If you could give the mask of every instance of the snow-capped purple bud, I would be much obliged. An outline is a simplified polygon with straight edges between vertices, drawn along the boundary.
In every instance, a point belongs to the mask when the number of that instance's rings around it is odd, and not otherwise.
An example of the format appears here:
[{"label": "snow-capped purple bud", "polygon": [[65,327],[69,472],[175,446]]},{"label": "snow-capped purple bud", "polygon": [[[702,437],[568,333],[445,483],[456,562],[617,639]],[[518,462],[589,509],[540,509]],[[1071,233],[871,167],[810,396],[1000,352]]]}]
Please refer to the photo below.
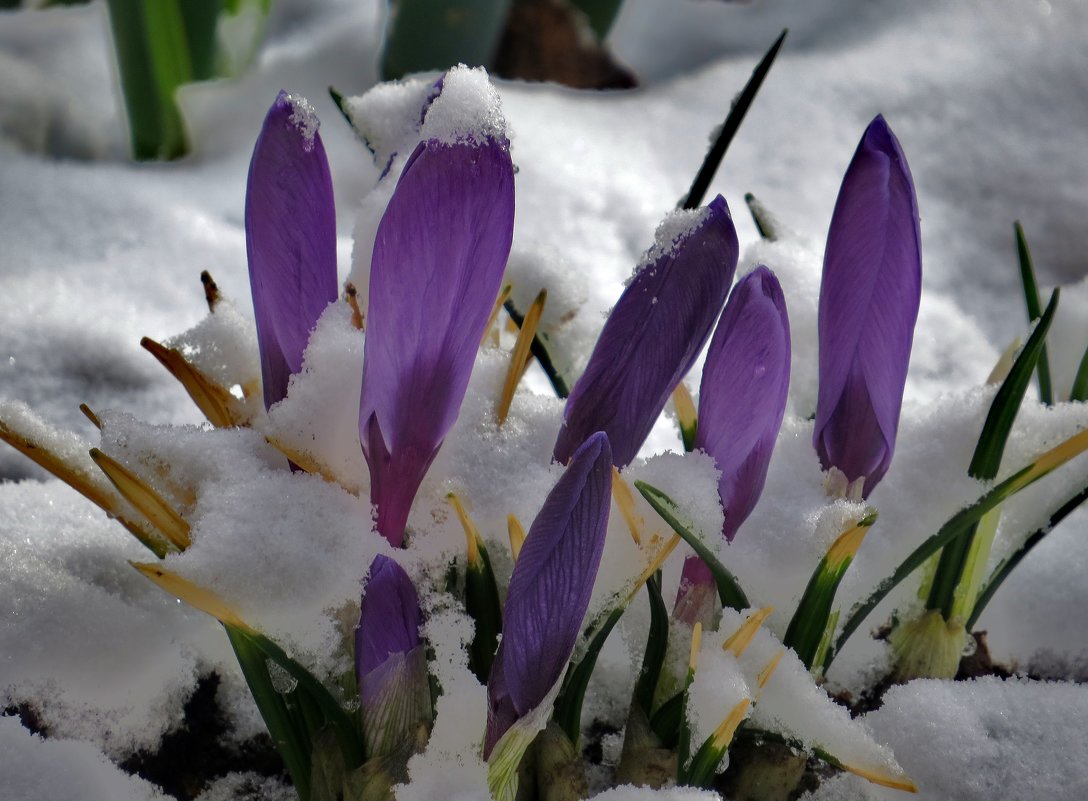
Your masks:
[{"label": "snow-capped purple bud", "polygon": [[359,622],[355,632],[355,663],[367,756],[379,756],[389,753],[409,736],[414,726],[430,719],[430,699],[425,652],[419,632],[422,620],[417,593],[407,573],[393,560],[379,554],[372,562],[361,605]]},{"label": "snow-capped purple bud", "polygon": [[650,249],[607,320],[585,370],[569,396],[553,455],[556,460],[565,463],[590,434],[599,430],[608,433],[616,466],[623,467],[633,460],[671,394],[701,350],[726,299],[738,258],[738,242],[726,202],[720,195],[705,208],[694,211],[673,213],[658,230],[654,247]]},{"label": "snow-capped purple bud", "polygon": [[791,348],[789,322],[781,288],[774,273],[762,265],[742,279],[733,290],[710,343],[701,381],[695,446],[713,457],[720,472],[719,493],[724,511],[723,535],[731,541],[754,507],[763,489],[771,455],[783,418],[789,385]]},{"label": "snow-capped purple bud", "polygon": [[579,635],[602,554],[610,507],[613,456],[606,436],[602,431],[592,434],[574,454],[566,470],[547,497],[524,542],[511,577],[504,613],[503,636],[488,681],[488,721],[484,752],[485,760],[504,733],[519,719],[541,704],[563,675]]},{"label": "snow-capped purple bud", "polygon": [[819,306],[819,391],[813,442],[824,469],[837,468],[851,484],[861,479],[863,497],[867,497],[886,472],[892,458],[920,297],[921,273],[919,214],[911,173],[900,145],[881,115],[876,117],[866,130],[843,179],[828,234]]},{"label": "snow-capped purple bud", "polygon": [[359,422],[361,443],[370,469],[372,501],[377,508],[377,529],[392,545],[402,545],[409,509],[423,477],[458,414],[482,335],[501,283],[511,243],[514,211],[513,169],[506,138],[491,135],[448,142],[430,138],[420,143],[408,160],[377,231],[372,260]]},{"label": "snow-capped purple bud", "polygon": [[332,184],[325,152],[318,131],[318,121],[307,100],[281,92],[267,114],[253,152],[248,175],[245,214],[247,254],[261,363],[264,400],[266,409],[286,396],[289,377],[301,370],[303,353],[311,331],[322,312],[337,296],[334,202]]}]

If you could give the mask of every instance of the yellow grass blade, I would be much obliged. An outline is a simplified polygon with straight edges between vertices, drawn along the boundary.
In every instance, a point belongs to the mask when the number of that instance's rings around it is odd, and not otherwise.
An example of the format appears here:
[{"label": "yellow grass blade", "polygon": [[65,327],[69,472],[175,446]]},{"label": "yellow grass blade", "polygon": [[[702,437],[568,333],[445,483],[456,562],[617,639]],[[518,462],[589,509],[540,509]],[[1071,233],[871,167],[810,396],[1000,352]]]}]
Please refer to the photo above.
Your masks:
[{"label": "yellow grass blade", "polygon": [[157,492],[133,472],[96,448],[92,448],[90,454],[92,459],[122,495],[127,500],[150,521],[152,525],[166,537],[174,546],[183,551],[191,545],[190,527],[187,521]]}]

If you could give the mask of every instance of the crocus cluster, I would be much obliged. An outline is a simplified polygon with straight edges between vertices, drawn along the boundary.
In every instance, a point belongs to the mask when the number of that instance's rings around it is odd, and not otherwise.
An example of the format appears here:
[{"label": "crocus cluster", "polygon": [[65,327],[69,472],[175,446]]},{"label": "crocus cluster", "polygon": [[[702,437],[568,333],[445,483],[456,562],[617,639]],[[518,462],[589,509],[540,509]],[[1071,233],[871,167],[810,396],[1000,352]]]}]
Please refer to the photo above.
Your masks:
[{"label": "crocus cluster", "polygon": [[[482,76],[460,67],[423,88],[409,114],[416,139],[378,155],[388,198],[369,253],[368,313],[354,318],[364,340],[357,433],[368,471],[372,519],[359,524],[380,554],[367,567],[354,636],[346,645],[354,664],[332,692],[216,597],[157,566],[140,566],[147,576],[221,619],[304,801],[315,775],[344,799],[392,798],[392,784],[409,779],[409,760],[428,743],[439,696],[427,626],[452,606],[478,629],[465,670],[486,703],[486,725],[468,734],[472,759],[487,763],[489,790],[500,801],[517,798],[519,782],[535,773],[536,793],[553,801],[581,798],[586,792],[579,744],[582,699],[603,644],[631,602],[645,588],[653,620],[627,721],[620,772],[629,781],[710,785],[739,726],[779,726],[791,713],[786,702],[764,720],[753,711],[782,661],[795,676],[819,672],[837,624],[831,608],[836,588],[875,515],[852,520],[819,564],[783,639],[759,630],[772,610],[755,610],[719,558],[736,537],[759,537],[750,518],[761,499],[785,412],[791,373],[791,331],[784,290],[770,266],[756,265],[734,284],[740,249],[730,210],[720,194],[705,207],[669,214],[615,305],[561,413],[551,455],[536,466],[554,478],[525,535],[518,520],[510,518],[511,552],[492,562],[464,507],[454,504],[469,541],[467,563],[419,566],[408,548],[431,532],[409,520],[423,482],[460,412],[482,340],[497,313],[513,235],[515,174],[503,120],[492,92],[481,109],[451,113],[449,97],[466,80],[477,82],[465,96],[480,101]],[[920,294],[919,216],[911,176],[897,139],[879,116],[866,129],[843,181],[828,234],[819,304],[819,388],[812,442],[832,494],[866,499],[888,471],[892,459]],[[331,178],[315,115],[305,100],[280,92],[265,119],[250,162],[245,225],[265,410],[291,397],[311,334],[338,292]],[[651,507],[639,507],[625,484],[650,431],[706,346],[690,447],[714,462],[723,521],[720,531],[696,532],[667,495],[635,482],[660,519],[658,531],[641,542],[637,529]],[[121,520],[161,557],[190,547],[188,521],[136,474],[97,451],[95,461],[149,526],[73,470],[70,482]],[[689,705],[703,635],[716,636],[735,687],[717,729],[697,731]],[[634,536],[644,570],[591,609],[614,498]],[[814,737],[801,743],[835,764],[892,787],[912,788],[889,755],[874,767],[840,761]],[[661,566],[683,538],[689,546],[671,615],[663,599]],[[162,349],[204,398],[229,394]],[[273,663],[301,685],[289,703],[274,691]],[[24,437],[24,450],[40,459],[46,449]],[[525,366],[523,349],[511,365],[515,378]],[[1034,480],[1059,462],[1047,461],[1030,474]],[[690,646],[689,662],[665,657]],[[261,428],[261,419],[225,422]],[[285,451],[295,471],[307,466]]]},{"label": "crocus cluster", "polygon": [[[508,778],[551,713],[579,637],[602,552],[609,514],[612,470],[631,464],[665,405],[710,339],[700,387],[694,448],[711,456],[720,472],[718,491],[724,514],[721,535],[731,542],[760,497],[785,409],[791,358],[789,321],[782,289],[772,270],[761,264],[730,290],[739,257],[737,237],[726,201],[719,195],[705,208],[675,213],[664,225],[609,316],[582,375],[567,400],[552,458],[567,467],[539,510],[516,561],[502,613],[503,637],[490,665],[483,753]],[[428,112],[443,94],[443,79],[434,85],[422,113],[421,139],[404,163],[374,239],[358,425],[380,535],[401,548],[413,499],[458,413],[510,252],[514,206],[513,166],[502,130],[428,131]],[[894,136],[879,116],[867,130],[843,183],[828,239],[820,306],[820,390],[813,443],[824,467],[867,496],[891,462],[920,284],[917,210],[909,172]],[[247,206],[247,238],[267,406],[285,397],[289,376],[299,370],[308,333],[335,293],[331,194],[321,141],[305,106],[281,93],[268,117],[254,153]],[[426,731],[431,712],[419,600],[407,574],[394,560],[380,555],[371,565],[355,640],[356,670],[367,755],[390,755]],[[678,624],[714,626],[715,578],[702,558],[686,559],[673,618]],[[517,782],[503,777],[491,790],[504,798]]]}]

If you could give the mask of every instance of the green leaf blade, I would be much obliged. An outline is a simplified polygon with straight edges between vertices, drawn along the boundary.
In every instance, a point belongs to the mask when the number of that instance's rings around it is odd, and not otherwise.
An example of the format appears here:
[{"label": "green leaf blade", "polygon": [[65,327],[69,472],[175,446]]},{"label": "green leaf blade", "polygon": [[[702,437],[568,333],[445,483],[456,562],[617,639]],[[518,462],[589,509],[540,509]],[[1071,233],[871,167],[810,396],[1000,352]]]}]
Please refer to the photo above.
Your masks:
[{"label": "green leaf blade", "polygon": [[696,533],[681,521],[679,507],[667,494],[643,481],[634,481],[635,486],[647,501],[670,527],[693,548],[698,556],[704,561],[714,577],[721,602],[725,607],[740,611],[749,608],[751,604],[736,579],[728,569],[724,567]]}]

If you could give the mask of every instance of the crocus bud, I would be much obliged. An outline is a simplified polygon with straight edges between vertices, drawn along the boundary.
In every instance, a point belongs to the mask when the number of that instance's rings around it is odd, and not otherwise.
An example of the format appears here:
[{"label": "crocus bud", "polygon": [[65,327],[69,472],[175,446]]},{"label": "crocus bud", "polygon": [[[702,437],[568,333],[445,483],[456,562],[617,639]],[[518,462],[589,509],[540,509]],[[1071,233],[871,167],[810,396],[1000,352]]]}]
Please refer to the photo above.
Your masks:
[{"label": "crocus bud", "polygon": [[[791,348],[789,322],[782,290],[774,273],[762,265],[739,281],[731,294],[710,343],[701,381],[695,447],[711,455],[720,471],[719,494],[724,513],[722,534],[730,542],[759,499],[784,413],[789,384]],[[673,617],[692,625],[698,621],[709,627],[716,599],[714,580],[709,570],[699,558],[691,555],[685,562]]]},{"label": "crocus bud", "polygon": [[431,715],[430,697],[425,652],[419,632],[422,616],[415,588],[403,568],[391,559],[379,554],[370,565],[369,577],[361,603],[360,619],[355,632],[355,660],[366,751],[369,757],[391,754],[414,734],[421,721],[429,722]]},{"label": "crocus bud", "polygon": [[[500,739],[516,722],[537,708],[562,679],[579,635],[602,554],[611,501],[612,455],[607,436],[597,431],[574,454],[568,467],[547,497],[526,538],[512,574],[504,612],[503,636],[488,681],[488,721],[484,751],[485,759]],[[523,748],[536,735],[528,732]]]},{"label": "crocus bud", "polygon": [[791,348],[789,322],[781,287],[773,272],[762,265],[742,279],[733,290],[709,346],[701,382],[695,447],[711,455],[721,473],[718,490],[724,511],[723,536],[730,541],[755,506],[764,485],[773,448],[782,423],[789,385]]},{"label": "crocus bud", "polygon": [[919,214],[911,175],[900,145],[881,115],[868,126],[844,177],[831,222],[826,247],[819,308],[819,389],[813,441],[824,470],[837,469],[856,487],[860,481],[862,498],[868,495],[885,474],[892,458],[921,290]]},{"label": "crocus bud", "polygon": [[672,393],[692,365],[706,341],[728,293],[738,258],[738,242],[726,201],[719,195],[708,207],[692,212],[676,212],[658,229],[657,243],[647,254],[607,320],[585,370],[573,388],[564,410],[564,422],[554,447],[554,459],[565,463],[592,432],[607,432],[617,468],[632,462]]},{"label": "crocus bud", "polygon": [[[411,504],[426,472],[459,413],[480,341],[499,290],[511,244],[514,212],[513,168],[506,138],[496,130],[493,115],[486,118],[490,128],[449,138],[425,138],[410,156],[378,228],[373,252],[359,419],[361,444],[370,469],[372,501],[377,508],[377,529],[392,545],[401,546]],[[433,102],[427,118],[441,108],[442,96]]]},{"label": "crocus bud", "polygon": [[318,121],[307,101],[281,91],[266,117],[252,155],[247,184],[245,223],[248,263],[262,371],[263,394],[266,409],[286,396],[289,377],[301,370],[303,353],[314,325],[328,304],[337,298],[334,202],[332,184],[325,152],[317,130]]}]

